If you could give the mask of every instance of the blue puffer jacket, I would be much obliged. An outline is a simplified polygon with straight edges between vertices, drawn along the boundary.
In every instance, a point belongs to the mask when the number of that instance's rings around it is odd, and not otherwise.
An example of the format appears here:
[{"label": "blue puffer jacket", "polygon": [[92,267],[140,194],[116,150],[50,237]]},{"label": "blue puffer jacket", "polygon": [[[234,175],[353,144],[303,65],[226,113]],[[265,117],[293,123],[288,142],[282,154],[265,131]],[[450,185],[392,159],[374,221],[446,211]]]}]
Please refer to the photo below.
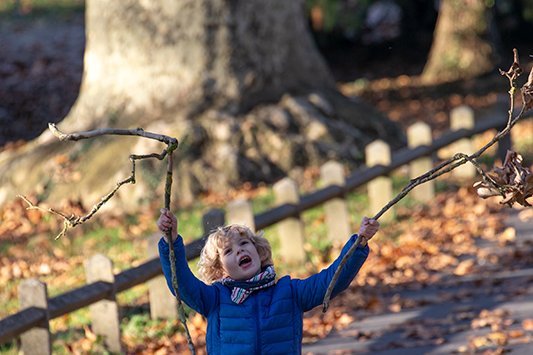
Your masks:
[{"label": "blue puffer jacket", "polygon": [[[174,244],[176,259],[176,266],[180,296],[187,305],[208,319],[206,341],[208,354],[301,354],[301,349],[303,322],[303,312],[322,304],[324,295],[342,256],[346,253],[355,240],[357,235],[353,235],[344,247],[339,257],[329,267],[306,279],[292,279],[288,276],[280,278],[274,286],[254,292],[241,304],[236,304],[231,301],[231,290],[217,281],[210,286],[196,278],[188,267],[182,238],[178,237]],[[333,291],[332,296],[336,295],[347,288],[368,256],[369,247],[358,247],[345,266]],[[163,237],[159,243],[159,252],[163,271],[170,289],[172,290],[171,273],[169,258],[169,247]]]}]

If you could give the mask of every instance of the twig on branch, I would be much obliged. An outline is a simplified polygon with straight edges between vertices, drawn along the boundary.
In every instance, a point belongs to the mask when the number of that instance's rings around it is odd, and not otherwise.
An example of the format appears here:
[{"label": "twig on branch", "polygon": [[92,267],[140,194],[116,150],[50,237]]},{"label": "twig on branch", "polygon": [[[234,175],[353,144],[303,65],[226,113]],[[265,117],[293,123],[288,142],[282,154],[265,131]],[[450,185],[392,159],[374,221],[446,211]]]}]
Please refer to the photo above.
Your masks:
[{"label": "twig on branch", "polygon": [[174,149],[176,149],[178,144],[178,140],[172,137],[146,131],[142,128],[130,129],[106,128],[92,130],[72,133],[67,134],[59,130],[54,123],[49,123],[49,128],[56,137],[62,141],[70,140],[75,141],[92,138],[104,135],[115,135],[138,136],[159,141],[165,143],[170,146],[175,146]]},{"label": "twig on branch", "polygon": [[[159,141],[167,144],[167,148],[163,150],[160,154],[155,153],[146,155],[129,155],[132,166],[130,176],[116,183],[116,185],[111,191],[101,198],[99,202],[94,205],[89,213],[83,216],[76,216],[74,215],[68,216],[52,209],[45,210],[63,218],[64,222],[63,230],[54,238],[57,239],[65,235],[68,229],[72,228],[87,221],[108,201],[109,201],[122,186],[129,183],[135,184],[136,180],[135,175],[136,170],[135,167],[136,160],[155,158],[159,160],[163,160],[168,155],[172,153],[178,146],[178,140],[172,137],[145,131],[141,128],[131,129],[116,129],[106,128],[76,133],[66,134],[59,130],[55,124],[50,123],[49,128],[54,135],[62,141],[75,141],[93,138],[105,135],[123,135],[138,136]],[[35,206],[25,197],[19,196],[29,205],[31,209],[42,209]]]},{"label": "twig on branch", "polygon": [[[110,200],[123,185],[128,183],[135,184],[136,162],[138,160],[154,158],[160,160],[167,158],[167,170],[165,188],[165,208],[170,209],[171,191],[173,176],[172,177],[173,163],[172,154],[178,147],[178,139],[160,134],[145,131],[141,128],[131,129],[127,129],[105,128],[68,134],[59,130],[55,124],[50,123],[49,128],[54,135],[61,141],[75,141],[94,138],[105,135],[138,136],[159,141],[168,145],[160,154],[155,153],[144,155],[130,155],[129,158],[131,162],[131,171],[130,176],[118,182],[115,187],[96,204],[93,207],[89,213],[83,216],[67,215],[52,209],[43,209],[35,205],[23,196],[19,196],[29,205],[28,209],[38,209],[55,214],[63,218],[64,222],[63,230],[59,234],[56,239],[66,234],[67,230],[85,222],[91,218],[106,202]],[[175,264],[175,254],[170,232],[166,233],[165,237],[169,246],[169,257],[171,266],[172,280],[172,288],[178,304],[178,310],[179,318],[185,330],[188,344],[190,350],[193,355],[195,354],[195,349],[187,324],[184,308],[180,297]]]},{"label": "twig on branch", "polygon": [[52,208],[43,208],[39,206],[33,204],[29,199],[22,195],[16,195],[28,204],[27,210],[38,210],[49,213],[54,214],[60,217],[64,220],[63,224],[63,228],[61,232],[55,237],[56,240],[60,237],[64,235],[71,226],[72,225],[71,220],[79,218],[73,215],[68,216],[63,213]]},{"label": "twig on branch", "polygon": [[[470,155],[459,153],[455,154],[452,158],[440,163],[436,167],[412,180],[403,188],[401,192],[384,206],[373,218],[377,220],[388,210],[406,196],[413,188],[443,175],[468,162],[474,164],[477,170],[482,176],[484,182],[497,190],[504,197],[506,196],[505,192],[511,187],[501,185],[484,172],[476,161],[486,150],[500,140],[501,138],[509,133],[511,129],[522,116],[525,111],[533,107],[533,68],[532,68],[527,82],[522,88],[521,93],[523,105],[519,113],[513,118],[515,94],[517,90],[516,81],[518,77],[522,72],[518,59],[518,52],[514,48],[514,61],[510,69],[506,72],[500,70],[500,74],[508,78],[511,87],[509,91],[510,101],[510,108],[508,112],[508,119],[506,127],[495,135],[489,142],[476,152]],[[353,254],[362,241],[359,235],[354,243],[343,257],[326,291],[323,302],[323,312],[326,312],[329,306],[330,298],[341,272],[347,261]]]}]

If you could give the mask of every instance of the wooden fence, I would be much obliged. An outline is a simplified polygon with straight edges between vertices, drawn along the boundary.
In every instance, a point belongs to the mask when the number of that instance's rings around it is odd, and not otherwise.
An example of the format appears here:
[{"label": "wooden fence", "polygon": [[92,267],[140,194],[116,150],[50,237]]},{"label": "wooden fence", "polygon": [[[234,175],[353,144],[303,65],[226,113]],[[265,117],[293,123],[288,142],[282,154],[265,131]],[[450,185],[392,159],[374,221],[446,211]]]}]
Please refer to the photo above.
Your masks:
[{"label": "wooden fence", "polygon": [[[212,210],[203,217],[204,235],[185,246],[188,260],[198,257],[208,232],[215,227],[227,223],[244,223],[257,230],[276,225],[282,235],[280,256],[288,263],[302,261],[304,257],[302,245],[305,239],[300,214],[317,206],[324,205],[329,238],[333,243],[339,238],[345,240],[351,229],[344,197],[358,187],[367,186],[370,204],[368,215],[375,213],[392,198],[392,183],[388,175],[396,169],[408,164],[411,177],[415,177],[430,169],[433,164],[432,155],[445,147],[452,146],[454,152],[473,152],[470,137],[491,129],[499,129],[505,126],[507,118],[506,108],[496,111],[474,124],[474,113],[469,107],[458,107],[451,114],[452,130],[433,141],[430,128],[421,122],[409,127],[407,134],[409,142],[408,148],[392,153],[384,142],[378,141],[369,145],[366,150],[366,166],[345,177],[343,166],[336,162],[328,162],[321,168],[322,180],[326,186],[309,194],[300,196],[296,182],[286,178],[274,185],[277,206],[265,212],[254,215],[248,201],[240,200],[230,203],[227,208],[227,216],[220,210]],[[119,306],[116,300],[116,294],[148,281],[151,318],[176,319],[175,300],[168,291],[157,256],[156,245],[159,236],[152,236],[149,243],[148,261],[136,267],[114,275],[111,261],[103,255],[96,255],[86,262],[87,285],[48,299],[46,284],[34,279],[25,280],[19,285],[20,312],[0,320],[0,345],[20,336],[22,351],[28,354],[50,354],[52,339],[48,321],[89,305],[93,331],[104,338],[107,348],[114,352],[121,352]],[[431,181],[412,191],[411,196],[424,203],[433,197],[434,189]],[[475,171],[468,166],[456,172],[461,177],[473,178]],[[510,137],[500,142],[498,151],[501,157],[510,146]],[[394,212],[393,208],[381,218],[390,218]]]}]

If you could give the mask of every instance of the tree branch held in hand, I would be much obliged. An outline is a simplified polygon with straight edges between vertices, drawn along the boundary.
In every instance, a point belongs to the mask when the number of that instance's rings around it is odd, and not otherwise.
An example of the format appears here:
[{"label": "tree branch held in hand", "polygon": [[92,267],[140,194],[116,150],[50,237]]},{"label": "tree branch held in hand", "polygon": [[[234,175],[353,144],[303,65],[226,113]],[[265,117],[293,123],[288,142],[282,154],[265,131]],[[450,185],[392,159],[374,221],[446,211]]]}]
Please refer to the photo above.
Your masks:
[{"label": "tree branch held in hand", "polygon": [[[165,188],[165,208],[170,209],[170,205],[172,181],[173,161],[172,157],[173,153],[178,147],[179,141],[175,138],[156,133],[148,132],[141,128],[131,129],[103,128],[94,130],[71,133],[65,133],[59,130],[55,124],[50,123],[49,128],[54,135],[61,141],[75,141],[95,138],[106,135],[138,136],[140,137],[160,141],[168,146],[160,153],[155,153],[144,155],[130,155],[129,158],[131,162],[131,172],[129,176],[115,184],[117,185],[97,203],[93,207],[89,213],[83,216],[68,215],[51,209],[44,210],[57,215],[63,218],[64,222],[63,229],[56,238],[56,239],[66,234],[67,230],[88,221],[105,203],[111,199],[122,186],[129,183],[135,184],[136,180],[136,161],[138,160],[154,158],[160,160],[167,158],[167,170]],[[178,312],[179,318],[185,330],[189,348],[192,354],[195,354],[194,346],[186,321],[185,311],[179,295],[177,277],[175,267],[175,255],[171,236],[168,232],[165,237],[169,245],[169,257],[171,265],[172,279],[172,286],[178,305]],[[42,209],[34,205],[25,196],[20,197],[29,204],[29,209]]]},{"label": "tree branch held in hand", "polygon": [[[517,89],[516,81],[522,72],[518,58],[518,52],[514,48],[514,62],[507,72],[500,70],[501,75],[508,78],[510,86],[510,108],[508,112],[508,119],[506,127],[495,135],[486,145],[471,155],[460,153],[455,154],[452,158],[440,163],[436,167],[412,180],[402,190],[399,194],[385,205],[373,218],[377,220],[388,210],[402,199],[415,187],[443,175],[468,162],[473,163],[482,176],[483,184],[477,183],[473,186],[480,191],[479,187],[488,188],[492,192],[496,191],[505,198],[503,203],[511,204],[516,202],[528,207],[527,198],[533,195],[533,178],[530,171],[523,166],[521,170],[517,165],[520,155],[513,152],[508,153],[513,159],[509,158],[508,169],[513,171],[508,174],[513,176],[506,179],[499,179],[493,174],[484,173],[476,161],[486,150],[500,140],[503,136],[507,135],[526,110],[533,108],[533,67],[530,72],[527,83],[520,90],[522,98],[522,107],[518,114],[513,117],[515,97]],[[359,236],[342,259],[327,289],[323,302],[323,312],[327,311],[333,289],[344,266],[361,242],[361,238]]]}]

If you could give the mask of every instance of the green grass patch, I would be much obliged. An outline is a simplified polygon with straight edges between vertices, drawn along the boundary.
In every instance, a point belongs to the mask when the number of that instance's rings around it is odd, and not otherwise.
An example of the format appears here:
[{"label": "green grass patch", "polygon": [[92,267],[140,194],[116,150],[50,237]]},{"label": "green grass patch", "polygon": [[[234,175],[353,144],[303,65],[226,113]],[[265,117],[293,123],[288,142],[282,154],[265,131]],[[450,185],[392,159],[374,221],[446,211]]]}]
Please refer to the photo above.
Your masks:
[{"label": "green grass patch", "polygon": [[111,228],[106,228],[98,227],[88,231],[82,236],[77,236],[73,238],[68,250],[70,255],[87,255],[87,250],[94,254],[95,253],[102,253],[106,254],[110,249],[118,244],[123,245],[125,241],[121,237],[121,229],[117,227]]},{"label": "green grass patch", "polygon": [[137,304],[139,299],[148,294],[148,284],[144,283],[122,292],[117,295],[117,301],[119,304],[130,305]]},{"label": "green grass patch", "polygon": [[[182,236],[186,242],[190,242],[203,235],[202,216],[207,211],[205,207],[199,204],[198,204],[193,207],[185,209],[181,209],[175,212],[177,216],[179,223],[178,228],[179,232]],[[154,226],[155,222],[159,215],[154,218]]]},{"label": "green grass patch", "polygon": [[25,0],[21,1],[11,0],[2,0],[0,3],[0,16],[5,18],[10,17],[17,16],[17,19],[25,19],[32,20],[43,17],[62,18],[68,17],[74,14],[78,14],[83,13],[85,6],[85,0]]},{"label": "green grass patch", "polygon": [[17,341],[11,341],[4,344],[0,344],[0,354],[5,355],[18,355],[19,353],[19,346]]},{"label": "green grass patch", "polygon": [[123,319],[121,326],[122,334],[134,341],[141,343],[147,338],[154,338],[169,337],[181,330],[178,321],[156,320],[151,319],[149,314],[145,313],[142,314],[135,314]]}]

